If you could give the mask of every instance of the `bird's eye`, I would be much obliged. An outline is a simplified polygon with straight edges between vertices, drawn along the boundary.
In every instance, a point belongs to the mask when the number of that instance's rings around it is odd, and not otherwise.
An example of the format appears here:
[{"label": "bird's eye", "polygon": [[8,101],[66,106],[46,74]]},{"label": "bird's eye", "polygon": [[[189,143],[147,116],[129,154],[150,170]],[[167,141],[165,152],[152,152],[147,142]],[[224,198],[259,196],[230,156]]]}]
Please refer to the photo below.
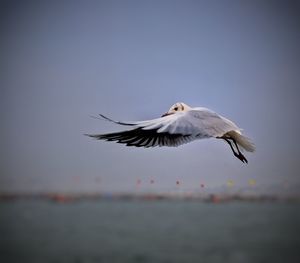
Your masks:
[{"label": "bird's eye", "polygon": [[177,111],[178,109],[178,107],[175,107],[174,110]]}]

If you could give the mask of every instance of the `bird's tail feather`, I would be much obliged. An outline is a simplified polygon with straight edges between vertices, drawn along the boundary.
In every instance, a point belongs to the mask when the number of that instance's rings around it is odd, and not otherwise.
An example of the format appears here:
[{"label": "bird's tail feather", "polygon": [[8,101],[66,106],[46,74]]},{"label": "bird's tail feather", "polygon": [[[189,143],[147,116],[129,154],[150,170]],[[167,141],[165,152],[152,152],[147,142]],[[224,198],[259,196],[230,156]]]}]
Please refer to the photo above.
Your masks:
[{"label": "bird's tail feather", "polygon": [[241,148],[249,152],[254,152],[255,150],[255,146],[253,142],[247,137],[239,133],[234,131],[231,131],[227,133],[230,137],[232,137]]}]

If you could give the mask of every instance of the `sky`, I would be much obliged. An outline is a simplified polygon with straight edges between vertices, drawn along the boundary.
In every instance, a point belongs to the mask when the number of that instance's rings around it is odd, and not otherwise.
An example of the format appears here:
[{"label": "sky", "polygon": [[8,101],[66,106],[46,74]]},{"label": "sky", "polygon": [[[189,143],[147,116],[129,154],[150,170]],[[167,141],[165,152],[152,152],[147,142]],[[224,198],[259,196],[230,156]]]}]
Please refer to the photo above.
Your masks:
[{"label": "sky", "polygon": [[[299,168],[299,119],[300,57],[299,2],[295,1],[138,1],[0,1],[0,88],[1,136],[0,159],[0,192],[80,192],[175,191],[179,188],[187,191],[197,190],[202,183],[209,189],[218,189],[232,179],[237,190],[247,187],[249,180],[255,180],[257,188],[264,192],[273,190],[298,191],[300,185]],[[256,145],[257,152],[245,154],[249,162],[247,166],[234,157],[227,143],[212,139],[198,141],[176,148],[163,148],[143,149],[95,140],[82,135],[86,133],[104,133],[118,131],[123,127],[89,117],[101,113],[118,120],[133,121],[157,118],[176,102],[183,102],[194,107],[200,106],[209,108],[234,121]]]}]

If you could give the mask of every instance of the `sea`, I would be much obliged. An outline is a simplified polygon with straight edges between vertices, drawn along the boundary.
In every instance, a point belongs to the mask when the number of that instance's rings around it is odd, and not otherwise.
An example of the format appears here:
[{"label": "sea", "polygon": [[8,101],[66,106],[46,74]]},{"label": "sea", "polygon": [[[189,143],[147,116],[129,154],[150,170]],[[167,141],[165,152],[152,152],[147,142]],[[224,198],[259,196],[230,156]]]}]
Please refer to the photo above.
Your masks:
[{"label": "sea", "polygon": [[46,200],[17,200],[0,203],[0,262],[7,263],[58,263],[62,262],[85,263],[102,263],[125,262],[135,263],[158,262],[171,263],[182,262],[217,263],[232,262],[265,263],[300,262],[300,203],[262,202],[241,202],[237,201],[222,203],[211,203],[188,200],[92,200],[64,203],[51,202]]}]

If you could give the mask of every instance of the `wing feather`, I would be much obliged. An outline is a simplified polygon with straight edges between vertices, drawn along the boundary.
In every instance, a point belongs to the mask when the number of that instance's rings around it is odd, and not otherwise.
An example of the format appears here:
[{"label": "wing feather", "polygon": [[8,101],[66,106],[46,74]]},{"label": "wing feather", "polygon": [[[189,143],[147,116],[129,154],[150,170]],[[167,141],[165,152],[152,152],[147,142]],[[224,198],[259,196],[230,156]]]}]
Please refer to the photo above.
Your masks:
[{"label": "wing feather", "polygon": [[[169,147],[176,146],[194,139],[190,136],[180,134],[158,133],[157,130],[144,130],[141,128],[136,128],[136,129],[125,131],[113,133],[103,134],[85,134],[88,136],[100,140],[115,141],[118,143],[125,144],[128,146],[144,147],[169,146]],[[191,137],[190,139],[187,137]],[[183,138],[185,139],[183,142]]]},{"label": "wing feather", "polygon": [[185,112],[178,112],[174,114],[159,118],[150,120],[134,122],[125,122],[115,121],[101,114],[99,115],[104,119],[120,125],[132,126],[133,129],[119,132],[103,134],[87,135],[93,138],[100,140],[115,141],[118,143],[126,144],[128,146],[145,147],[168,146],[177,146],[193,141],[191,140],[213,137],[220,137],[229,132],[234,131],[240,134],[240,129],[231,121],[206,108],[195,108]]}]

